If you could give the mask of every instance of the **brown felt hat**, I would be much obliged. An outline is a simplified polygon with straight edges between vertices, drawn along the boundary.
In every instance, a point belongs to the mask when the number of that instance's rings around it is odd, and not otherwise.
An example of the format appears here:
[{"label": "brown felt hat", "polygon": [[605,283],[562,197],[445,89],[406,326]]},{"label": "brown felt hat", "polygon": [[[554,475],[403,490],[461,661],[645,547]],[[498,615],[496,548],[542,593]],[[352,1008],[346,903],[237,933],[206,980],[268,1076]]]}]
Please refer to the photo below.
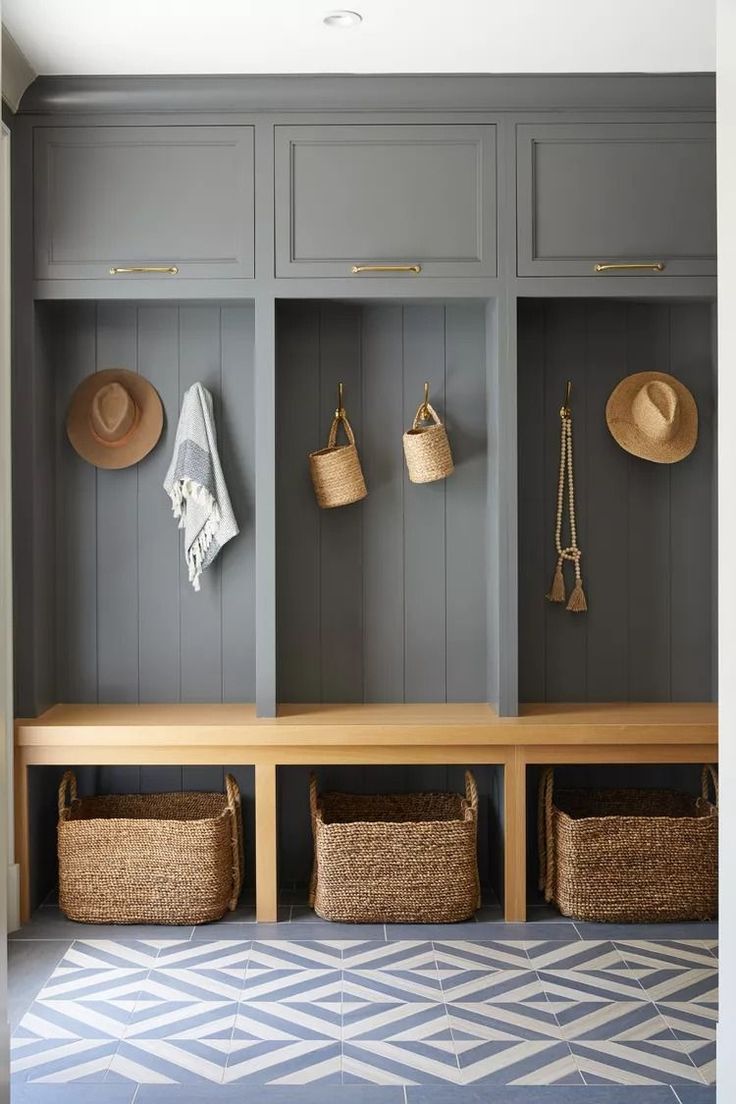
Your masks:
[{"label": "brown felt hat", "polygon": [[154,387],[144,377],[125,369],[107,369],[86,377],[72,395],[66,419],[67,434],[72,445],[81,457],[97,467],[105,469],[119,469],[134,465],[153,449],[160,437],[163,425],[163,410],[160,398]]},{"label": "brown felt hat", "polygon": [[656,372],[641,372],[627,377],[618,384],[609,397],[606,407],[606,420],[611,434],[621,447],[636,456],[658,463],[674,463],[686,457],[695,448],[698,432],[698,414],[696,402],[691,393],[680,381],[668,374]]}]

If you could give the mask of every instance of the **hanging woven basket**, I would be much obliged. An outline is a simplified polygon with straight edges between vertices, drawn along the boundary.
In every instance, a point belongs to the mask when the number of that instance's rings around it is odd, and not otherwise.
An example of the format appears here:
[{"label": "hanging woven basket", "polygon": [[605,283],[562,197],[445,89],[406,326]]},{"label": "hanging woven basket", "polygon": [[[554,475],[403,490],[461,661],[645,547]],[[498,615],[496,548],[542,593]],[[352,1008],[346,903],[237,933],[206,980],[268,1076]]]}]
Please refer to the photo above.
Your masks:
[{"label": "hanging woven basket", "polygon": [[[367,491],[353,432],[345,411],[338,411],[332,422],[328,439],[327,447],[309,454],[310,473],[318,505],[322,508],[333,508],[348,505],[366,497]],[[337,445],[337,430],[342,423],[348,442],[344,445]]]},{"label": "hanging woven basket", "polygon": [[[425,402],[418,407],[412,426],[403,436],[403,445],[410,481],[418,484],[431,482],[446,478],[454,471],[454,465],[450,445],[445,428],[433,407]],[[426,419],[431,419],[431,425],[421,425]]]}]

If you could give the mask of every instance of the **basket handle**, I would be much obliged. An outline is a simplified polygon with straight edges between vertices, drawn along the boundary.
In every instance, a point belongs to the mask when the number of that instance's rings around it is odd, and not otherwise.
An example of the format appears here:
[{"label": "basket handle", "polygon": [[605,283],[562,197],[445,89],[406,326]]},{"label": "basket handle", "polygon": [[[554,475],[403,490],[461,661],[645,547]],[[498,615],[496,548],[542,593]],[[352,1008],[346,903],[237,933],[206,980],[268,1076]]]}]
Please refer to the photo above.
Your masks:
[{"label": "basket handle", "polygon": [[718,774],[716,769],[713,765],[707,764],[702,767],[701,782],[701,793],[703,801],[710,801],[710,786],[712,782],[715,799],[714,804],[718,808],[719,796]]},{"label": "basket handle", "polygon": [[327,447],[334,448],[336,444],[338,427],[342,424],[349,444],[355,446],[355,437],[350,423],[346,413],[343,411],[334,416],[329,433]]},{"label": "basket handle", "polygon": [[[67,770],[63,775],[59,786],[58,795],[58,807],[59,819],[63,820],[67,819],[73,805],[78,801],[77,790],[77,781],[73,771]],[[68,806],[66,802],[68,790],[70,800]]]},{"label": "basket handle", "polygon": [[479,799],[477,785],[474,777],[471,771],[467,770],[465,773],[465,782],[467,807],[465,813],[465,819],[470,820],[477,816]]},{"label": "basket handle", "polygon": [[310,811],[314,848],[312,869],[310,877],[309,894],[308,900],[310,908],[313,908],[315,903],[318,871],[317,846],[316,833],[316,824],[318,808],[318,792],[317,779],[314,772],[310,772],[309,781],[309,795]]},{"label": "basket handle", "polygon": [[421,422],[431,419],[435,425],[441,425],[442,423],[433,406],[427,402],[423,402],[419,406],[415,415],[412,428],[416,430],[419,428]]},{"label": "basket handle", "polygon": [[229,904],[230,911],[234,911],[241,893],[244,873],[244,846],[242,832],[241,797],[239,787],[234,777],[228,773],[225,777],[225,789],[228,809],[230,814],[232,855],[233,863],[233,892]]},{"label": "basket handle", "polygon": [[552,819],[554,784],[554,768],[548,767],[543,772],[540,780],[538,806],[538,829],[539,851],[539,888],[544,891],[545,901],[549,903],[553,897],[553,885],[555,874],[555,862],[553,842]]}]

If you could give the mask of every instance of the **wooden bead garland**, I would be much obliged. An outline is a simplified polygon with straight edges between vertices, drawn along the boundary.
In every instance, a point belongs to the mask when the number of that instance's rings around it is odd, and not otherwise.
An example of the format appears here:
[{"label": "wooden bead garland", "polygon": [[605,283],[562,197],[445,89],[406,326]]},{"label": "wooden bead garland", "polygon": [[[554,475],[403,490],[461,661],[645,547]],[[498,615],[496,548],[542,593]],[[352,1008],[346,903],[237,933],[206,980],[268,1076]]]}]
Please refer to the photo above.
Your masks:
[{"label": "wooden bead garland", "polygon": [[[560,460],[555,527],[555,545],[557,553],[557,560],[550,589],[546,597],[551,602],[564,603],[566,599],[564,572],[564,563],[569,560],[574,566],[574,586],[566,606],[568,611],[577,613],[587,611],[587,601],[583,588],[580,562],[582,554],[577,543],[573,461],[572,424],[572,412],[570,406],[571,382],[568,380],[564,405],[560,408],[561,432]],[[567,500],[570,543],[566,548],[562,544],[562,531],[565,502],[565,484],[567,480]]]}]

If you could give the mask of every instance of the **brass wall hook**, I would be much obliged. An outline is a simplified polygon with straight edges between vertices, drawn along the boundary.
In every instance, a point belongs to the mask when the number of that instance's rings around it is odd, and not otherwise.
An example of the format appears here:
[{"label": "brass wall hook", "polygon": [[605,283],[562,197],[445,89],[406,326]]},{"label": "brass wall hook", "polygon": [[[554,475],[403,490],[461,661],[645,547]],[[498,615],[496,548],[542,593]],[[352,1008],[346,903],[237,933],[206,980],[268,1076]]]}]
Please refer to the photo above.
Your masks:
[{"label": "brass wall hook", "polygon": [[563,405],[560,411],[560,415],[563,417],[567,417],[571,416],[571,409],[570,405],[571,401],[572,381],[568,380],[566,384],[564,400]]},{"label": "brass wall hook", "polygon": [[345,415],[345,411],[343,403],[343,383],[339,382],[337,386],[337,407],[335,413],[335,418],[340,419],[344,419]]},{"label": "brass wall hook", "polygon": [[429,408],[429,383],[425,381],[424,386],[424,398],[421,413],[422,418],[427,421],[430,417]]}]

